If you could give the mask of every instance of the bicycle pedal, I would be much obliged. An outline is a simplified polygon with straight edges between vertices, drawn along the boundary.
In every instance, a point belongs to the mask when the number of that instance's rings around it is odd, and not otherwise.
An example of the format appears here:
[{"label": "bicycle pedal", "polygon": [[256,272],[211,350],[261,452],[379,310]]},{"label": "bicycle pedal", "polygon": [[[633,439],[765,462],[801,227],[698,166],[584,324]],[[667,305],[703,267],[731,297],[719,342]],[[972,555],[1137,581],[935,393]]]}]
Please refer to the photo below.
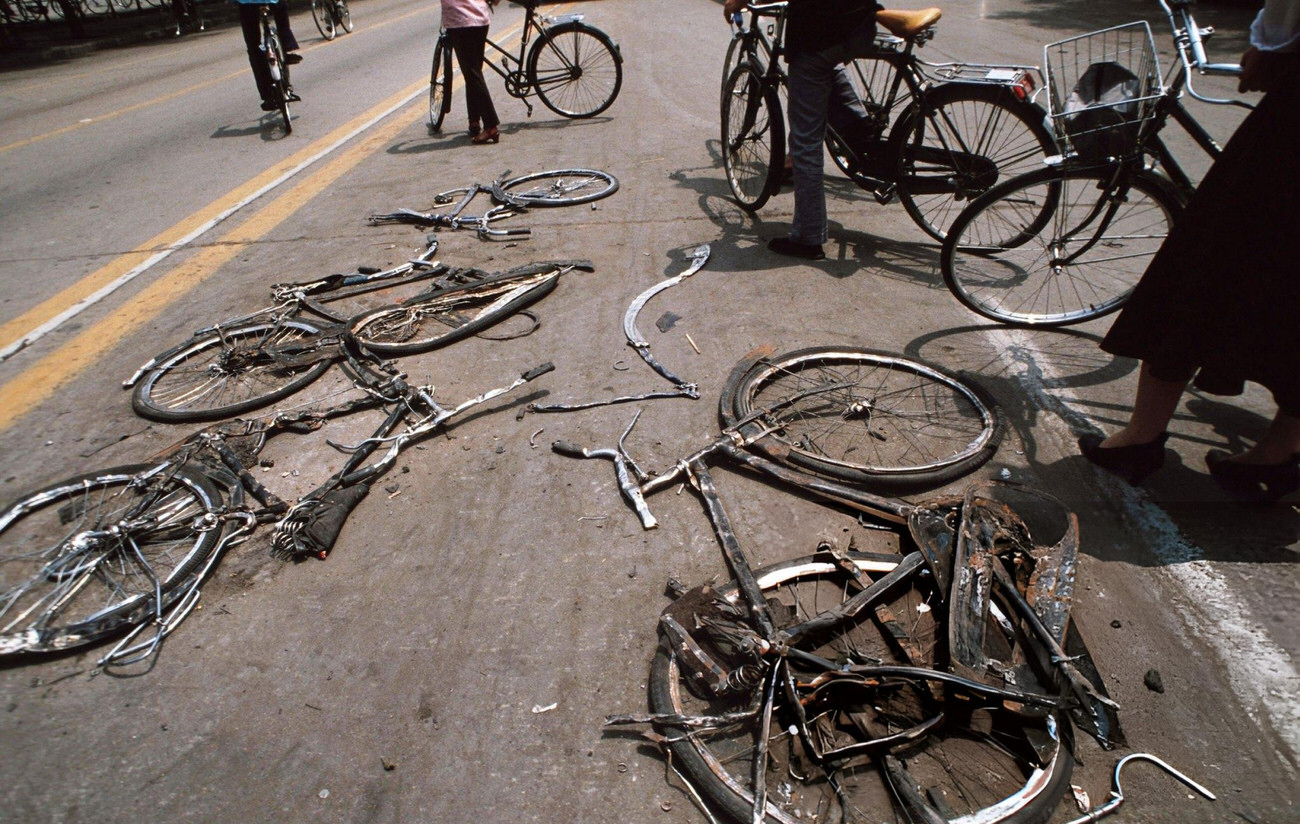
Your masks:
[{"label": "bicycle pedal", "polygon": [[873,196],[879,204],[883,205],[887,204],[893,200],[896,194],[897,186],[893,183],[883,183],[872,191]]}]

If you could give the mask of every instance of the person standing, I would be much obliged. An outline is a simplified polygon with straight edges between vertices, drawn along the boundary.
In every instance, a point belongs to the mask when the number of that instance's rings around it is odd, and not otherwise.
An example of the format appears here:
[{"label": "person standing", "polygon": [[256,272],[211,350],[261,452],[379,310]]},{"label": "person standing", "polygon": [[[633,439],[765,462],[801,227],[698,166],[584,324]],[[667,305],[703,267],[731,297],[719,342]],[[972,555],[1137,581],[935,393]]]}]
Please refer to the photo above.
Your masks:
[{"label": "person standing", "polygon": [[[837,131],[851,131],[854,123],[865,123],[868,117],[852,86],[843,64],[872,51],[876,33],[875,13],[881,7],[873,0],[789,0],[785,36],[789,73],[789,144],[794,180],[794,213],[789,237],[772,239],[767,247],[776,253],[812,260],[824,259],[822,244],[828,239],[824,184],[824,144],[829,112],[835,112]],[[728,20],[746,6],[746,0],[725,0],[724,12]]]},{"label": "person standing", "polygon": [[469,133],[474,144],[498,143],[500,138],[498,118],[483,74],[483,63],[491,9],[500,0],[441,0],[442,26],[457,59],[465,85],[465,93],[469,123]]},{"label": "person standing", "polygon": [[1078,442],[1086,459],[1136,485],[1163,465],[1167,428],[1189,379],[1211,394],[1238,395],[1248,379],[1270,389],[1279,408],[1261,441],[1237,456],[1215,450],[1205,456],[1212,479],[1235,499],[1267,503],[1300,489],[1300,280],[1295,271],[1300,256],[1300,153],[1295,140],[1300,131],[1300,0],[1268,0],[1251,27],[1251,46],[1242,57],[1241,91],[1265,91],[1264,97],[1233,135],[1180,216],[1101,345],[1106,352],[1142,360],[1133,411],[1126,427],[1108,437],[1085,435]]}]

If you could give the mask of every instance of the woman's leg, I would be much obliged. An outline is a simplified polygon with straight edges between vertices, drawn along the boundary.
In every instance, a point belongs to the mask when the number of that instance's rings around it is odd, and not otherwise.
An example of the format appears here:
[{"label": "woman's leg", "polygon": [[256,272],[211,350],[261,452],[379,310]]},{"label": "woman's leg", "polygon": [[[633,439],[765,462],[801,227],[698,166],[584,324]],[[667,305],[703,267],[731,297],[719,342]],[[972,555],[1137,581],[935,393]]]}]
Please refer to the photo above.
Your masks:
[{"label": "woman's leg", "polygon": [[1129,422],[1124,428],[1108,437],[1100,444],[1104,449],[1150,443],[1164,433],[1174,413],[1189,378],[1169,380],[1156,375],[1148,363],[1142,362],[1137,392]]},{"label": "woman's leg", "polygon": [[492,129],[500,124],[483,73],[484,53],[488,26],[453,29],[449,29],[447,35],[458,61],[464,81],[468,116],[471,121],[481,121],[484,129]]},{"label": "woman's leg", "polygon": [[238,3],[239,18],[251,68],[260,97],[264,103],[270,102],[273,95],[273,88],[269,70],[261,50],[260,8],[256,5]]},{"label": "woman's leg", "polygon": [[1278,410],[1263,438],[1253,447],[1245,452],[1225,460],[1247,464],[1274,465],[1291,461],[1300,451],[1300,417],[1294,417]]}]

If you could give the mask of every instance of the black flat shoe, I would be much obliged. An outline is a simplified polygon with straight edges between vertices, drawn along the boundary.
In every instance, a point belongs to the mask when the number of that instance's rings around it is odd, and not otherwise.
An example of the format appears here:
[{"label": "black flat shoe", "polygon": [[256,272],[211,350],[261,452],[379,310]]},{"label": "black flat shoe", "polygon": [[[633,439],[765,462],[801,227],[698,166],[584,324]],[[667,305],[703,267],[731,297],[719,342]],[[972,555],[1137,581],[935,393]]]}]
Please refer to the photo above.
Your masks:
[{"label": "black flat shoe", "polygon": [[1288,461],[1278,464],[1249,464],[1228,460],[1229,454],[1216,449],[1206,454],[1206,462],[1212,478],[1220,488],[1237,500],[1250,503],[1271,503],[1300,489],[1300,454],[1295,455]]},{"label": "black flat shoe", "polygon": [[1135,487],[1157,470],[1162,467],[1165,455],[1165,446],[1169,433],[1163,433],[1151,442],[1120,447],[1102,447],[1103,436],[1089,434],[1079,438],[1078,443],[1081,454],[1092,463],[1122,478]]}]

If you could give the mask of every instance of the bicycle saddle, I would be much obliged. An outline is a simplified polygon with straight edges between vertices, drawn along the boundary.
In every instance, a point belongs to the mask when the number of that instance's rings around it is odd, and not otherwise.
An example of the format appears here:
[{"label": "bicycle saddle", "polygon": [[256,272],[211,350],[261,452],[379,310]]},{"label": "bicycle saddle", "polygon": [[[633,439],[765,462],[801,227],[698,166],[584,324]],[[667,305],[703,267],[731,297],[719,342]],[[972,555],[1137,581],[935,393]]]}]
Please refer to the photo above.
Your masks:
[{"label": "bicycle saddle", "polygon": [[876,21],[893,35],[905,39],[910,38],[936,23],[940,18],[942,13],[940,8],[931,7],[919,10],[894,10],[884,9],[876,12]]}]

